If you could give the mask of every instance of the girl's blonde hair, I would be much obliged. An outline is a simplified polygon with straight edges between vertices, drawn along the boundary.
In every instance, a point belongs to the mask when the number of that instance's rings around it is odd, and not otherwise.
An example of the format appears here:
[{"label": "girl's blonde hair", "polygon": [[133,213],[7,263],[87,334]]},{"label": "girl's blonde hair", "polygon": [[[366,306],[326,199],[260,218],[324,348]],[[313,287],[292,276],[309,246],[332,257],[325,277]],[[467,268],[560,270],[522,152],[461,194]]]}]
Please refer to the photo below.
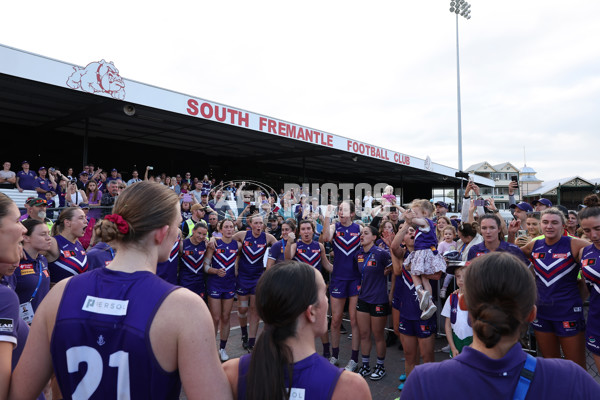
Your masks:
[{"label": "girl's blonde hair", "polygon": [[416,199],[411,202],[410,206],[411,210],[413,208],[420,208],[426,216],[428,218],[430,218],[433,213],[434,209],[433,205],[432,204],[429,200],[423,199]]}]

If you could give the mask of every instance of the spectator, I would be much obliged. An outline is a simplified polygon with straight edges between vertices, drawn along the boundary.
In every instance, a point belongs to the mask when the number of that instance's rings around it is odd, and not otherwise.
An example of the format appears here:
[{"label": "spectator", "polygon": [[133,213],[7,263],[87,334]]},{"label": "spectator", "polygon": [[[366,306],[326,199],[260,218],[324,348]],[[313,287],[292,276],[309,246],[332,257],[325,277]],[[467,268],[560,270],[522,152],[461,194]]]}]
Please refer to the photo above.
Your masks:
[{"label": "spectator", "polygon": [[191,185],[192,181],[191,174],[190,172],[186,172],[185,174],[185,178],[181,181],[183,182],[187,182],[188,186]]},{"label": "spectator", "polygon": [[509,205],[513,212],[513,216],[515,219],[520,221],[520,225],[522,230],[526,230],[526,224],[527,214],[534,211],[530,204],[526,202],[519,202],[521,203]]},{"label": "spectator", "polygon": [[211,183],[211,182],[208,177],[208,175],[204,175],[203,179],[200,183],[202,192],[209,193],[211,190],[213,186]]},{"label": "spectator", "polygon": [[531,204],[535,209],[536,212],[540,212],[544,210],[552,207],[552,203],[549,199],[541,198],[537,200],[534,200]]},{"label": "spectator", "polygon": [[16,174],[17,179],[16,184],[17,188],[21,193],[25,190],[35,190],[35,179],[37,176],[34,172],[29,169],[30,166],[28,161],[22,161],[22,170]]},{"label": "spectator", "polygon": [[187,181],[183,181],[181,184],[180,189],[180,194],[182,193],[184,194],[189,193],[189,185],[190,185]]},{"label": "spectator", "polygon": [[204,193],[208,193],[208,191],[205,192],[203,189],[203,185],[201,182],[197,182],[196,184],[195,182],[195,188],[191,193],[195,198],[198,203],[200,203],[202,199],[201,198],[202,194]]},{"label": "spectator", "polygon": [[567,233],[572,236],[577,236],[577,230],[579,226],[579,221],[578,217],[577,212],[573,210],[569,210],[568,213],[568,217],[566,227]]},{"label": "spectator", "polygon": [[102,197],[102,193],[98,189],[97,183],[94,181],[89,181],[86,186],[86,189],[85,193],[87,197],[87,202],[90,207],[90,210],[88,216],[89,218],[100,219],[102,213],[100,207]]},{"label": "spectator", "polygon": [[218,233],[218,224],[219,220],[218,215],[216,212],[211,212],[209,215],[209,220],[208,229],[209,237],[212,237],[214,233]]},{"label": "spectator", "polygon": [[111,213],[112,206],[113,206],[118,195],[119,188],[118,187],[118,183],[115,181],[110,181],[107,187],[107,191],[103,195],[101,201],[101,205],[106,208],[102,208],[102,217],[103,217]]},{"label": "spectator", "polygon": [[281,240],[281,228],[275,215],[274,214],[270,214],[268,218],[268,224],[266,228],[266,232],[269,233],[274,236],[277,240]]},{"label": "spectator", "polygon": [[228,215],[232,220],[236,220],[234,214],[226,200],[223,196],[222,190],[217,190],[215,194],[215,198],[213,202],[209,202],[210,207],[216,212],[220,220],[225,219]]},{"label": "spectator", "polygon": [[132,178],[127,181],[127,186],[130,186],[135,183],[140,182],[143,180],[139,179],[139,174],[137,169],[134,169],[132,172]]},{"label": "spectator", "polygon": [[11,171],[11,163],[7,161],[3,163],[3,169],[0,173],[0,189],[14,189],[16,186],[16,176],[15,172]]},{"label": "spectator", "polygon": [[45,223],[51,230],[53,223],[47,216],[46,210],[47,208],[47,203],[45,199],[33,198],[26,202],[29,207],[27,211],[28,217],[25,219],[31,219],[38,220]]},{"label": "spectator", "polygon": [[[435,203],[436,210],[435,213],[437,218],[444,216],[446,216],[447,212],[448,212],[449,208],[448,204],[442,201],[439,201]],[[451,219],[450,221],[452,225],[456,230],[458,227],[458,223],[459,221],[455,219]]]},{"label": "spectator", "polygon": [[[85,190],[85,187],[89,180],[89,175],[86,171],[82,171],[79,175],[79,180],[77,181],[77,185],[78,189],[83,190]],[[98,188],[99,189],[100,189],[99,185]]]},{"label": "spectator", "polygon": [[205,220],[204,220],[206,212],[205,208],[200,204],[194,204],[191,208],[191,217],[183,221],[181,227],[182,233],[182,237],[187,240],[192,235],[194,228],[198,223],[203,222],[207,225]]},{"label": "spectator", "polygon": [[67,191],[65,197],[67,207],[77,206],[81,203],[87,203],[88,199],[84,191],[77,188],[77,181],[71,180],[67,187]]},{"label": "spectator", "polygon": [[35,178],[35,182],[34,186],[37,193],[38,193],[38,197],[45,199],[45,193],[52,190],[52,189],[56,190],[56,183],[51,174],[49,180],[47,176],[47,169],[43,166],[38,169],[39,176]]},{"label": "spectator", "polygon": [[[56,195],[56,193],[52,191],[46,192],[46,196],[47,208],[56,208],[56,204],[54,199]],[[50,220],[54,219],[54,211],[51,211],[47,210],[47,216]]]},{"label": "spectator", "polygon": [[76,179],[78,178],[75,175],[74,177],[74,172],[73,168],[68,167],[66,178],[69,180]]}]

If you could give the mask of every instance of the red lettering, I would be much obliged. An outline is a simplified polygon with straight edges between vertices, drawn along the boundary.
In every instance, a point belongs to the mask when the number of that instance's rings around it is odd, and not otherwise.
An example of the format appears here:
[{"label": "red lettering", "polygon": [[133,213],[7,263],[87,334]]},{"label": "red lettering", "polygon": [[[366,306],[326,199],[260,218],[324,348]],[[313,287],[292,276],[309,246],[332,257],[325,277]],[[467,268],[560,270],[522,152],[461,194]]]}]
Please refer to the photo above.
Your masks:
[{"label": "red lettering", "polygon": [[[207,103],[203,103],[200,108],[200,111],[203,117],[207,119],[211,119],[213,115],[213,110],[211,104]],[[208,108],[208,111],[205,110]]]},{"label": "red lettering", "polygon": [[305,137],[304,130],[301,126],[300,129],[299,128],[297,139],[305,140]]},{"label": "red lettering", "polygon": [[332,141],[333,139],[331,135],[327,135],[327,141],[326,145],[330,147],[333,147]]},{"label": "red lettering", "polygon": [[394,157],[393,155],[394,162],[398,163],[398,153],[394,153]]},{"label": "red lettering", "polygon": [[358,151],[358,143],[354,142],[352,144],[352,148],[353,152],[357,153]]},{"label": "red lettering", "polygon": [[245,127],[249,127],[249,114],[247,113],[238,112],[238,123],[241,127],[242,123]]},{"label": "red lettering", "polygon": [[276,122],[273,120],[269,119],[268,122],[268,132],[276,134]]},{"label": "red lettering", "polygon": [[[226,109],[218,106],[219,105],[215,106],[215,118],[220,122],[224,122],[226,118]],[[219,111],[220,107],[222,110],[223,111],[221,116],[219,115]]]},{"label": "red lettering", "polygon": [[290,137],[295,137],[296,133],[296,126],[294,125],[287,125],[287,136]]},{"label": "red lettering", "polygon": [[188,105],[187,111],[189,114],[194,116],[198,114],[198,103],[197,101],[193,99],[189,99],[187,103]]},{"label": "red lettering", "polygon": [[350,151],[351,150],[352,142],[351,140],[347,140],[347,151]]},{"label": "red lettering", "polygon": [[390,160],[388,155],[388,151],[386,149],[385,154],[385,159],[389,161]]},{"label": "red lettering", "polygon": [[359,150],[360,154],[364,154],[365,152],[365,148],[364,144],[361,143],[359,146]]},{"label": "red lettering", "polygon": [[232,125],[235,124],[235,117],[238,113],[238,111],[236,110],[230,109],[225,110],[230,114],[230,122]]},{"label": "red lettering", "polygon": [[406,156],[406,165],[410,165],[410,157],[408,156]]},{"label": "red lettering", "polygon": [[306,140],[312,142],[313,140],[313,135],[314,131],[310,130],[312,131],[306,131]]},{"label": "red lettering", "polygon": [[284,124],[280,122],[278,125],[278,134],[282,136],[286,136],[286,125],[288,124]]},{"label": "red lettering", "polygon": [[267,121],[266,118],[262,117],[260,117],[259,120],[259,128],[262,132],[266,126]]}]

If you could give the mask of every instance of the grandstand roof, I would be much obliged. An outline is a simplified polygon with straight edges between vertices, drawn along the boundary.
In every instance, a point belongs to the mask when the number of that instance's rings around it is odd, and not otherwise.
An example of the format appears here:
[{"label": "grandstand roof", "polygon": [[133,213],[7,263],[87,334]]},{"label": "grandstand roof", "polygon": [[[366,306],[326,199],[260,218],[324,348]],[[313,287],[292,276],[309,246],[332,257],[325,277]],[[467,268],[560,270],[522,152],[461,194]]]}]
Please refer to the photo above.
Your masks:
[{"label": "grandstand roof", "polygon": [[[134,157],[138,146],[149,146],[166,151],[184,150],[212,163],[220,163],[224,156],[233,163],[293,175],[331,175],[342,181],[346,179],[357,182],[368,177],[390,182],[443,184],[447,186],[458,186],[460,181],[454,175],[457,170],[443,165],[395,151],[253,112],[229,106],[190,95],[167,90],[121,77],[115,64],[102,61],[91,62],[84,67],[0,45],[0,127],[14,134],[13,151],[23,151],[16,141],[34,135],[82,139],[86,160],[88,140],[100,139],[130,145],[124,158]],[[494,186],[494,181],[476,175],[475,180],[479,185]]]}]

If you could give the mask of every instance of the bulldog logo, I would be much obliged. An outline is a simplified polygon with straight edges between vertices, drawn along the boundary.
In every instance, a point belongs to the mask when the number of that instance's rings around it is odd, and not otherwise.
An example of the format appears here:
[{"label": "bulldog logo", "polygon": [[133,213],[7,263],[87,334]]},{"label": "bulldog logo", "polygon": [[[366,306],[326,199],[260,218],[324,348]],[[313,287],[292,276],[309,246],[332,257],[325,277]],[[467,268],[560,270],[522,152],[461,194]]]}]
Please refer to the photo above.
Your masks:
[{"label": "bulldog logo", "polygon": [[125,84],[113,62],[102,61],[89,63],[85,68],[77,67],[73,67],[75,70],[67,80],[66,84],[71,88],[81,90],[90,93],[96,93],[98,92],[105,93],[116,99],[123,100],[125,97]]}]

